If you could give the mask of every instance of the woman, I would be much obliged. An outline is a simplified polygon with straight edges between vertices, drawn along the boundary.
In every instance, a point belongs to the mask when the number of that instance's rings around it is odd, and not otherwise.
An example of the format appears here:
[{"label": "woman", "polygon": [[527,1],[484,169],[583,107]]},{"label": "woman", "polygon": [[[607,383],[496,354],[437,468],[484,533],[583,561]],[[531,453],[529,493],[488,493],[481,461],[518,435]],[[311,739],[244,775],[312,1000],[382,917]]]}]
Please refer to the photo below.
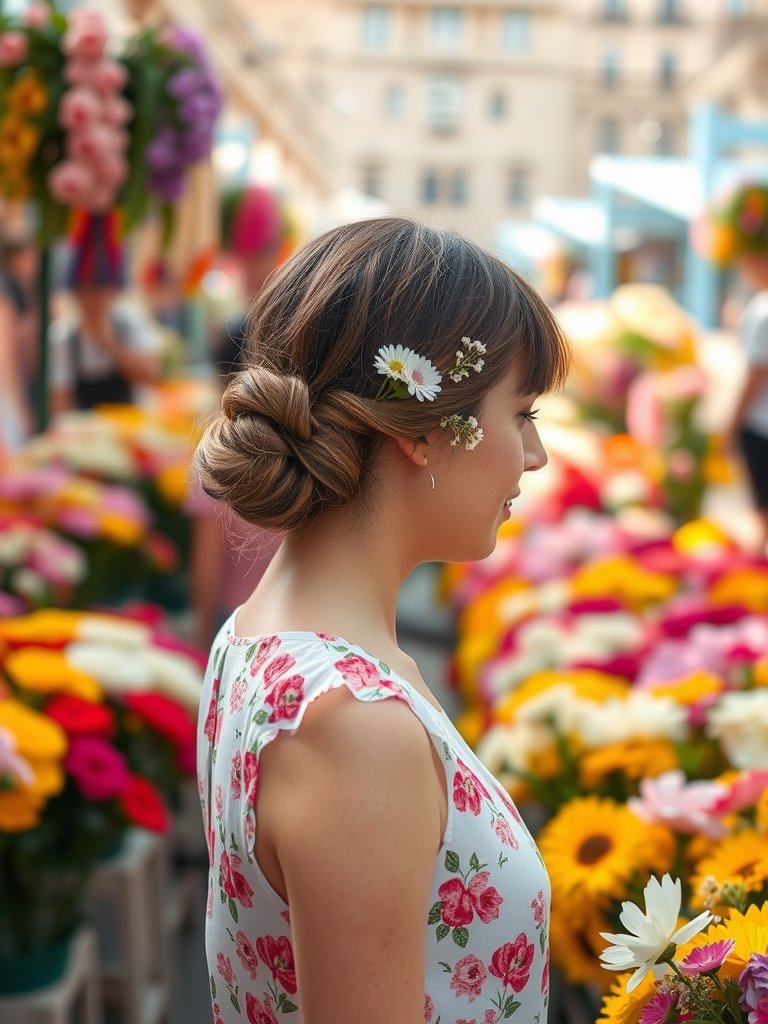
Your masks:
[{"label": "woman", "polygon": [[196,455],[203,488],[252,523],[288,533],[252,596],[229,618],[214,644],[203,694],[198,755],[200,789],[211,863],[206,941],[216,1021],[271,1022],[298,1007],[301,1024],[375,1024],[501,1020],[515,1012],[526,1024],[545,1017],[548,982],[547,928],[549,885],[539,854],[509,798],[464,743],[395,639],[395,602],[401,581],[421,562],[474,560],[488,556],[524,474],[547,462],[534,422],[536,396],[563,381],[568,360],[566,345],[550,312],[529,286],[503,263],[459,236],[398,219],[384,219],[341,226],[310,242],[273,277],[254,308],[251,362],[232,379]]}]

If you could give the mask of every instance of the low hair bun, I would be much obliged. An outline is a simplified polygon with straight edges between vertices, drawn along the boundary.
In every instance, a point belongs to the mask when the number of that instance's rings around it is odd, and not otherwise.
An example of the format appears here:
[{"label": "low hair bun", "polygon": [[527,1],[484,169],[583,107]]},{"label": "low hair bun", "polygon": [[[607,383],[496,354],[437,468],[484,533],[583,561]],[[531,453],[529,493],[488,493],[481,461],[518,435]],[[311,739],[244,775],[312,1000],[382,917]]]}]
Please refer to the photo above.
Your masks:
[{"label": "low hair bun", "polygon": [[350,428],[349,417],[339,415],[342,404],[332,395],[313,404],[306,381],[297,376],[277,373],[257,364],[246,368],[232,378],[222,398],[221,414],[208,426],[195,456],[196,470],[205,493],[228,504],[243,520],[269,529],[294,530],[308,525],[321,510],[343,504],[353,496],[360,483],[364,455],[362,437]]}]

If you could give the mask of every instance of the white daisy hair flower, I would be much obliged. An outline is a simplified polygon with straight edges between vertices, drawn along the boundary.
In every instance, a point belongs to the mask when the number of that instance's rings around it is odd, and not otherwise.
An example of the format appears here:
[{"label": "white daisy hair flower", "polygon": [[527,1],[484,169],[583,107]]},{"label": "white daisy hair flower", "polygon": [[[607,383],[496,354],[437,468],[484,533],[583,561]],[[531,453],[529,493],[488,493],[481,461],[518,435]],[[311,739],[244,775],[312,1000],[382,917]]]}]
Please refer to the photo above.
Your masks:
[{"label": "white daisy hair flower", "polygon": [[387,345],[379,349],[374,365],[378,373],[384,375],[393,380],[407,381],[407,373],[415,354],[412,350],[401,345]]},{"label": "white daisy hair flower", "polygon": [[420,401],[433,401],[441,390],[440,383],[443,377],[429,360],[414,353],[405,370],[405,380],[409,394],[414,395]]}]

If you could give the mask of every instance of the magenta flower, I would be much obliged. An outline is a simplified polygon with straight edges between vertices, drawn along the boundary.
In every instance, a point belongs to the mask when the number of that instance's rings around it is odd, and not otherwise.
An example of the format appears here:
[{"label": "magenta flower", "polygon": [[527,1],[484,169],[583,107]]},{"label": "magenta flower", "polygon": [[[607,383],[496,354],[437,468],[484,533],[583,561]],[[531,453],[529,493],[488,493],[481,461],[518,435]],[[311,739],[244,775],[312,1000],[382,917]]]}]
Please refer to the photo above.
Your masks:
[{"label": "magenta flower", "polygon": [[667,991],[657,993],[643,1009],[638,1024],[668,1024],[668,1022],[682,1022],[691,1020],[693,1015],[689,1013],[679,1013],[678,1008],[678,998],[676,993]]},{"label": "magenta flower", "polygon": [[717,941],[693,950],[679,965],[680,969],[687,974],[704,974],[717,970],[727,958],[735,946],[735,939]]},{"label": "magenta flower", "polygon": [[81,794],[88,800],[96,802],[105,801],[118,796],[124,792],[130,781],[130,774],[124,757],[106,741],[97,736],[74,736],[71,740],[69,750],[64,760],[64,767],[68,774],[72,776]]}]

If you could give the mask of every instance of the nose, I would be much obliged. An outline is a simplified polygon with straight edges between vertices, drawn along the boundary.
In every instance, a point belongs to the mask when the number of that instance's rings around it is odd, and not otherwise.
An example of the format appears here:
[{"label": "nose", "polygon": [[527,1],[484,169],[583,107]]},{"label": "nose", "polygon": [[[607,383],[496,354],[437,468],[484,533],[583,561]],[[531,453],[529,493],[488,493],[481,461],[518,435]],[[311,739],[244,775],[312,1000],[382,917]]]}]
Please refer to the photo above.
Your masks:
[{"label": "nose", "polygon": [[524,471],[536,471],[545,467],[548,462],[548,456],[540,438],[538,431],[534,428],[526,440],[524,452],[525,456],[524,461]]}]

